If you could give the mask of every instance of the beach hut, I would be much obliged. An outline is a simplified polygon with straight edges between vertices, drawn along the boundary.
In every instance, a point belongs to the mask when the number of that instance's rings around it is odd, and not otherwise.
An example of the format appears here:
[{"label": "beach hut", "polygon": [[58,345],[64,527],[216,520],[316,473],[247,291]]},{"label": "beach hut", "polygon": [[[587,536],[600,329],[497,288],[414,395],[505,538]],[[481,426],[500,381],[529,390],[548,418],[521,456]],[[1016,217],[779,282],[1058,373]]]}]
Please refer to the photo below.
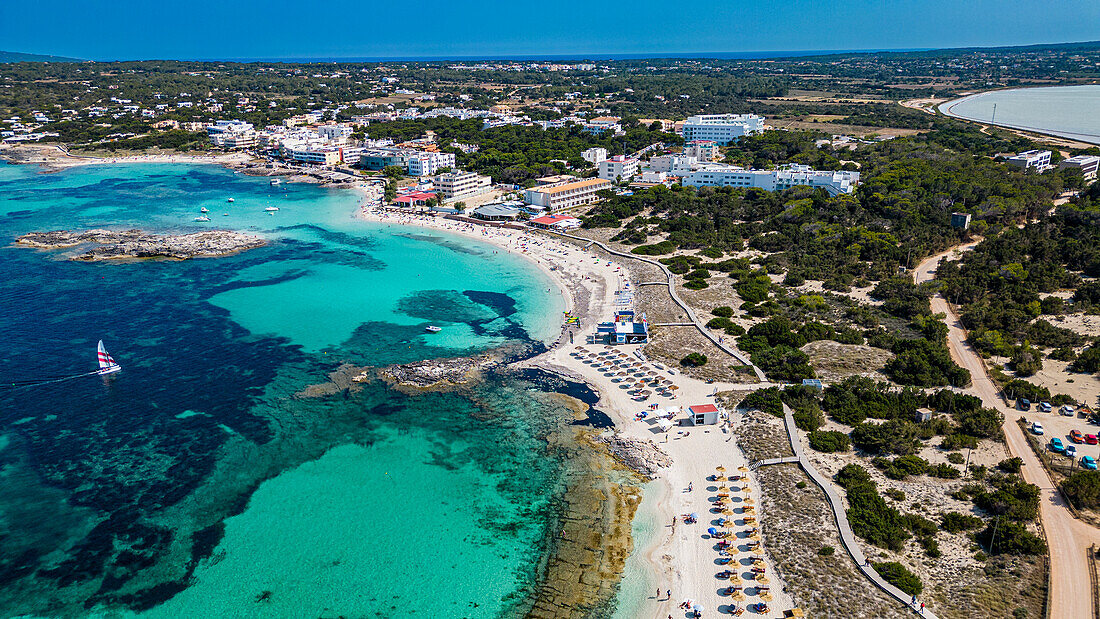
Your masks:
[{"label": "beach hut", "polygon": [[713,425],[718,423],[719,417],[719,410],[714,404],[707,404],[703,405],[689,406],[689,419],[692,425],[698,426],[705,425]]}]

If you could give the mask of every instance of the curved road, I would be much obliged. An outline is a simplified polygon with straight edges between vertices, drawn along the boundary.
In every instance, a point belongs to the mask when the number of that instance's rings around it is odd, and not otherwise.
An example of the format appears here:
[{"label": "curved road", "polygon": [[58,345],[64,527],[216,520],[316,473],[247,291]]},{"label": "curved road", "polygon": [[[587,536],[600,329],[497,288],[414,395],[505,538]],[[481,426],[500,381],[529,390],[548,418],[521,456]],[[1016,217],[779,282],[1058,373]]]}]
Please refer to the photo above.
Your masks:
[{"label": "curved road", "polygon": [[[1049,549],[1050,563],[1050,606],[1049,617],[1082,619],[1094,616],[1092,587],[1087,557],[1089,545],[1100,544],[1100,530],[1073,517],[1062,496],[1031,448],[1016,420],[1021,412],[1006,408],[999,396],[999,390],[989,377],[981,358],[966,341],[966,332],[954,310],[940,294],[931,299],[932,312],[946,314],[949,348],[954,361],[971,372],[972,384],[965,391],[981,398],[985,406],[1001,411],[1005,415],[1004,432],[1009,452],[1025,461],[1022,471],[1024,479],[1040,488],[1041,521]],[[918,284],[932,279],[941,259],[953,253],[972,249],[978,242],[972,242],[930,257],[920,263],[914,272],[914,281]]]}]

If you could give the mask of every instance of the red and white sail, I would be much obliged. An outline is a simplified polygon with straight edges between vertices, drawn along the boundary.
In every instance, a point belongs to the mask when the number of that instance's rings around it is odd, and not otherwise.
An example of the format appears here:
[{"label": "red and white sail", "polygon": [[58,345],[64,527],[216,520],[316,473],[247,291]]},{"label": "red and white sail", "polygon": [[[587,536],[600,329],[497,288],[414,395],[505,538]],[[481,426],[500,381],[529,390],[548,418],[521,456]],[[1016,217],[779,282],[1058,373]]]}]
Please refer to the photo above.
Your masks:
[{"label": "red and white sail", "polygon": [[99,369],[96,373],[101,375],[113,373],[121,370],[121,366],[112,359],[111,355],[106,351],[102,339],[98,343],[98,359]]}]

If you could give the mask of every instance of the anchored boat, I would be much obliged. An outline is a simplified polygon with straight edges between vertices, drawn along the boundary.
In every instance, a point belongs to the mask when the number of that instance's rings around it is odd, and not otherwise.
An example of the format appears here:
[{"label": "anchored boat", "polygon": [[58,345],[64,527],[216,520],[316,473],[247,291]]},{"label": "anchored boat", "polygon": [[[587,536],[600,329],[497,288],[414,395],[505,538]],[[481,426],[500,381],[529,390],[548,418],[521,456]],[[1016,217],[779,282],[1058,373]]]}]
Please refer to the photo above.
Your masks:
[{"label": "anchored boat", "polygon": [[441,332],[442,328],[437,326],[431,325],[430,325],[426,327],[426,331],[430,333],[436,333]]}]

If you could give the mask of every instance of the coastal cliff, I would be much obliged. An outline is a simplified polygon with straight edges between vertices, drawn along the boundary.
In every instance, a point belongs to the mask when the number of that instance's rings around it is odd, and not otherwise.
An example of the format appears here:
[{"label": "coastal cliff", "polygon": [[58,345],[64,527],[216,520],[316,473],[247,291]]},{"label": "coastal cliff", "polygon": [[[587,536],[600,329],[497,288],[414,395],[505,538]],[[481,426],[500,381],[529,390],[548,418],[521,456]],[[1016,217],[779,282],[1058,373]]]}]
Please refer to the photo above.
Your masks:
[{"label": "coastal cliff", "polygon": [[266,241],[259,237],[226,230],[218,230],[176,235],[160,235],[137,229],[118,231],[95,229],[84,231],[63,231],[33,232],[17,237],[15,246],[45,249],[60,249],[91,245],[87,251],[71,256],[70,260],[91,262],[109,260],[152,258],[183,260],[192,258],[225,256],[265,245]]}]

